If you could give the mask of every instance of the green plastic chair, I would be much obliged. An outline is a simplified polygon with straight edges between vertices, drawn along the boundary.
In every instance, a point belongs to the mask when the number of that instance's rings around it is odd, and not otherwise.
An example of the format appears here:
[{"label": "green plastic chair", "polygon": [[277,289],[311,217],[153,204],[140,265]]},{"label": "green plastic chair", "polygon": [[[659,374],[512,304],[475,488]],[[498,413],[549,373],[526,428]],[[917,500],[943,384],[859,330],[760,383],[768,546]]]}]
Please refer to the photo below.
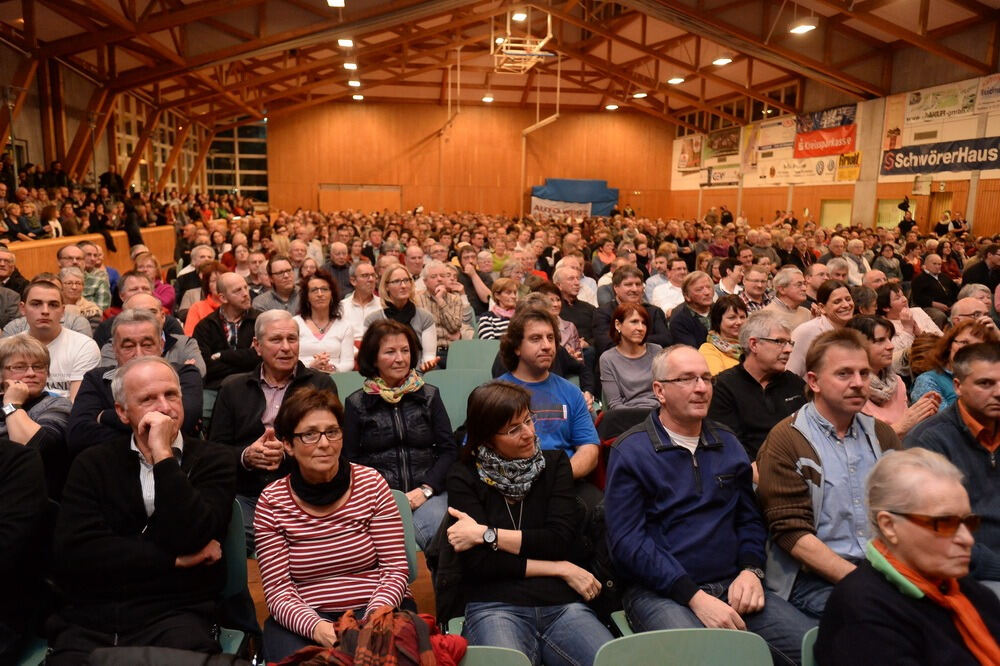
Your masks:
[{"label": "green plastic chair", "polygon": [[[223,599],[229,599],[243,593],[248,587],[248,577],[246,559],[246,536],[244,528],[243,516],[238,502],[234,499],[231,516],[222,548],[226,571],[226,578],[222,594]],[[247,637],[243,631],[220,627],[219,641],[224,653],[237,654]],[[249,599],[249,593],[245,596]]]},{"label": "green plastic chair", "polygon": [[630,626],[625,612],[622,610],[612,612],[611,617],[612,622],[622,637],[632,635],[635,633]]},{"label": "green plastic chair", "polygon": [[447,370],[491,370],[496,356],[499,350],[499,340],[487,340],[475,339],[473,340],[457,340],[449,344],[447,358]]},{"label": "green plastic chair", "polygon": [[205,424],[205,429],[207,433],[207,426],[210,422],[219,391],[216,389],[203,389],[203,399],[202,418]]},{"label": "green plastic chair", "polygon": [[531,662],[526,655],[519,651],[507,648],[487,646],[469,646],[459,666],[530,666]]},{"label": "green plastic chair", "polygon": [[452,429],[456,430],[465,423],[469,395],[475,388],[492,379],[491,374],[489,370],[478,369],[452,370],[449,363],[449,369],[428,374],[425,380],[438,388],[450,420]]},{"label": "green plastic chair", "polygon": [[334,373],[330,375],[336,386],[340,402],[344,403],[349,395],[362,388],[365,378],[360,372],[354,371]]},{"label": "green plastic chair", "polygon": [[403,522],[405,546],[409,575],[408,579],[411,584],[416,580],[418,567],[417,562],[417,545],[415,539],[415,535],[412,512],[409,506],[409,500],[402,491],[393,489],[392,493]]},{"label": "green plastic chair", "polygon": [[772,660],[767,643],[759,636],[751,632],[719,629],[698,628],[694,629],[678,629],[643,632],[612,640],[602,646],[595,657],[594,666],[621,666],[625,664],[710,664],[714,666],[771,666]]},{"label": "green plastic chair", "polygon": [[814,649],[818,634],[818,627],[814,627],[807,632],[803,637],[801,651],[801,660],[802,666],[815,666],[816,662],[815,660]]},{"label": "green plastic chair", "polygon": [[447,633],[453,635],[461,635],[464,628],[464,616],[458,616],[450,619],[447,624]]}]

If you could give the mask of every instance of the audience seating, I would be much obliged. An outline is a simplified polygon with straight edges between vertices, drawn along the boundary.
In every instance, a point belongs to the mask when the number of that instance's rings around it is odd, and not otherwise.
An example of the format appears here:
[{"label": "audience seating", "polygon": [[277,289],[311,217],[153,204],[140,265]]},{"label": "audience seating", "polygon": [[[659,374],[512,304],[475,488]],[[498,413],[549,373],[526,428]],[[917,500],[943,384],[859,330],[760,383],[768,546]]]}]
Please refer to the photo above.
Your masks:
[{"label": "audience seating", "polygon": [[460,617],[451,618],[447,624],[447,633],[454,635],[461,635],[464,628],[464,616],[458,616]]},{"label": "audience seating", "polygon": [[611,617],[612,623],[622,637],[633,635],[634,632],[631,628],[624,610],[621,610],[612,612]]},{"label": "audience seating", "polygon": [[768,646],[764,639],[751,632],[720,629],[677,629],[643,632],[612,640],[602,646],[595,657],[594,666],[620,666],[626,664],[710,664],[714,666],[771,666],[772,660]]},{"label": "audience seating", "polygon": [[801,656],[802,666],[815,666],[816,662],[815,660],[814,649],[818,634],[818,627],[814,627],[803,636],[801,652]]},{"label": "audience seating", "polygon": [[431,372],[425,375],[425,381],[439,389],[443,401],[453,430],[457,430],[465,423],[468,397],[473,390],[480,385],[492,379],[490,369],[451,369],[449,364],[449,369]]},{"label": "audience seating", "polygon": [[[223,601],[241,597],[250,600],[246,558],[246,539],[242,513],[239,503],[234,499],[232,512],[225,539],[222,545],[224,563],[226,568],[226,579],[222,594]],[[218,639],[224,653],[238,654],[246,638],[244,631],[220,627]]]},{"label": "audience seating", "polygon": [[348,372],[332,373],[330,375],[336,386],[340,401],[343,405],[349,395],[362,388],[365,378],[358,371],[346,371]]},{"label": "audience seating", "polygon": [[494,359],[499,350],[499,340],[491,340],[475,339],[471,340],[457,340],[449,344],[447,358],[447,370],[460,370],[479,369],[489,371],[492,367]]},{"label": "audience seating", "polygon": [[219,391],[216,389],[203,389],[202,430],[206,437],[209,430],[209,426],[214,407]]},{"label": "audience seating", "polygon": [[48,649],[48,644],[43,638],[34,637],[25,648],[15,664],[18,666],[38,666],[44,662]]},{"label": "audience seating", "polygon": [[519,651],[507,648],[486,646],[469,646],[460,666],[530,666],[531,662],[524,654]]},{"label": "audience seating", "polygon": [[406,496],[402,491],[393,489],[392,493],[402,519],[403,525],[407,560],[409,572],[409,583],[413,584],[418,575],[417,546],[415,539],[415,535],[412,512],[409,505],[409,501]]}]

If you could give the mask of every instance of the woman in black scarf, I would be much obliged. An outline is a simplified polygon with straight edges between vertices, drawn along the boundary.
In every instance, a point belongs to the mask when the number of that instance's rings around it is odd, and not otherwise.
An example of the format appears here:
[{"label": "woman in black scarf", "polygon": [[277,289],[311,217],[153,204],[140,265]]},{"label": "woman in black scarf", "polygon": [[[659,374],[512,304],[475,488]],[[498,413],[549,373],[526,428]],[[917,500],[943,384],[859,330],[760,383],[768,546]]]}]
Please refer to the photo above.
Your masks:
[{"label": "woman in black scarf", "polygon": [[376,321],[383,319],[390,319],[408,326],[413,330],[420,342],[420,361],[418,365],[420,371],[424,372],[436,366],[438,361],[436,354],[437,346],[437,332],[434,317],[429,312],[416,306],[413,299],[415,279],[403,265],[395,264],[384,270],[379,286],[378,294],[383,306],[381,311],[370,314],[365,321],[366,328]]},{"label": "woman in black scarf", "polygon": [[461,591],[466,601],[464,635],[472,645],[490,645],[516,649],[527,655],[533,664],[591,664],[599,647],[613,637],[584,602],[594,600],[602,586],[591,573],[568,559],[586,554],[574,548],[575,537],[580,531],[583,516],[574,495],[572,472],[568,458],[562,450],[540,450],[530,409],[531,395],[526,389],[507,382],[492,382],[474,389],[468,400],[467,443],[462,452],[462,461],[452,466],[446,482],[451,516],[458,519],[448,530],[449,542],[458,554],[462,573]]}]

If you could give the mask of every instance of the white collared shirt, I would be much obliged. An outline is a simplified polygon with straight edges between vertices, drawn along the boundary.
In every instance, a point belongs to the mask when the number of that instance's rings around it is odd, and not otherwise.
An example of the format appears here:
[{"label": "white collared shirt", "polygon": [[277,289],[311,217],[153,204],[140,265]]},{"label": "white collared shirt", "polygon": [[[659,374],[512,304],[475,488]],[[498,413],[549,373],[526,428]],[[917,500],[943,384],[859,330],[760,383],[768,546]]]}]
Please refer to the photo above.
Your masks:
[{"label": "white collared shirt", "polygon": [[[150,517],[154,511],[155,503],[155,482],[152,462],[148,461],[138,448],[133,434],[130,443],[130,449],[136,453],[140,464],[139,473],[139,478],[146,515]],[[181,463],[184,447],[182,435],[179,431],[171,445],[177,465]]]}]

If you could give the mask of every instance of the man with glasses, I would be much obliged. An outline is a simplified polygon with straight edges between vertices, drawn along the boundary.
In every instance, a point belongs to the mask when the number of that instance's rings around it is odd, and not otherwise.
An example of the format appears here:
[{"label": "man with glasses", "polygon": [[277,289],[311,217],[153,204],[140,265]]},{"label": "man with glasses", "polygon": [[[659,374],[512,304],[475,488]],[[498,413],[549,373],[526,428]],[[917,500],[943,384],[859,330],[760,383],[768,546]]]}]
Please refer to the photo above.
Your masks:
[{"label": "man with glasses", "polygon": [[811,401],[775,426],[767,437],[757,456],[759,476],[758,495],[773,543],[768,553],[767,587],[810,616],[819,620],[833,586],[864,560],[869,537],[869,517],[865,501],[865,479],[885,450],[901,448],[899,440],[891,426],[861,412],[869,397],[870,368],[866,340],[858,331],[844,328],[824,332],[814,340],[805,358],[806,397]]},{"label": "man with glasses", "polygon": [[328,374],[304,366],[299,359],[299,329],[291,315],[283,310],[269,310],[259,315],[254,322],[253,348],[259,355],[259,362],[252,370],[227,377],[220,388],[211,419],[210,440],[240,449],[237,479],[237,499],[242,509],[247,539],[248,554],[254,553],[253,520],[258,496],[266,485],[288,473],[282,445],[275,435],[273,424],[284,398],[305,384],[336,394],[336,387]]},{"label": "man with glasses", "polygon": [[783,599],[763,589],[766,529],[754,495],[750,461],[734,433],[706,419],[713,392],[713,378],[702,355],[689,346],[677,345],[662,351],[653,361],[653,390],[661,406],[615,441],[609,458],[605,505],[609,548],[617,571],[626,585],[624,603],[629,622],[636,631],[703,627],[753,631],[767,640],[779,662],[799,662],[802,636],[815,624]]},{"label": "man with glasses", "polygon": [[804,395],[805,382],[797,375],[785,369],[793,347],[789,329],[777,314],[765,310],[751,316],[740,330],[739,340],[744,356],[742,363],[717,375],[708,417],[729,427],[736,435],[752,461],[756,460],[758,451],[772,428],[779,422],[793,413],[806,403]]},{"label": "man with glasses", "polygon": [[792,267],[787,267],[778,271],[773,280],[773,284],[776,294],[774,298],[763,310],[773,312],[781,318],[789,331],[793,331],[797,326],[808,321],[812,318],[809,310],[801,306],[806,300],[806,284],[804,276],[799,269]]},{"label": "man with glasses", "polygon": [[268,264],[268,274],[273,287],[253,299],[253,307],[261,311],[266,311],[276,309],[283,310],[294,315],[299,313],[300,291],[296,283],[296,273],[292,263],[287,257],[279,255],[272,258]]},{"label": "man with glasses", "polygon": [[969,495],[973,511],[982,517],[983,522],[972,551],[971,575],[1000,596],[1000,474],[998,470],[998,450],[1000,442],[1000,346],[994,343],[981,343],[967,346],[956,352],[952,365],[957,402],[910,430],[904,442],[905,448],[922,447],[944,455],[962,472],[964,485]]},{"label": "man with glasses", "polygon": [[767,284],[769,273],[769,269],[755,263],[745,273],[743,280],[744,289],[739,295],[747,307],[748,315],[765,308],[771,300],[767,293]]},{"label": "man with glasses", "polygon": [[[155,307],[162,313],[158,299],[149,294],[138,294],[128,301],[129,307],[115,318],[110,345],[114,361],[90,370],[85,374],[71,412],[67,440],[68,448],[74,455],[85,448],[130,432],[129,426],[121,420],[115,409],[111,383],[117,370],[134,358],[146,356],[164,356],[163,349],[164,341],[161,318],[142,303],[143,297],[156,302]],[[171,362],[179,378],[184,409],[184,420],[181,427],[183,433],[192,437],[198,435],[198,425],[202,414],[203,392],[201,373],[194,364]]]},{"label": "man with glasses", "polygon": [[365,321],[370,315],[381,311],[382,306],[379,300],[375,297],[376,279],[376,272],[374,267],[369,263],[362,261],[350,266],[350,280],[353,290],[341,302],[342,317],[350,324],[354,334],[356,346],[359,344],[366,330]]},{"label": "man with glasses", "polygon": [[964,321],[972,320],[980,322],[987,326],[995,329],[996,325],[990,315],[989,307],[983,303],[982,299],[974,297],[967,297],[957,300],[952,307],[950,315],[950,324],[954,326]]}]

